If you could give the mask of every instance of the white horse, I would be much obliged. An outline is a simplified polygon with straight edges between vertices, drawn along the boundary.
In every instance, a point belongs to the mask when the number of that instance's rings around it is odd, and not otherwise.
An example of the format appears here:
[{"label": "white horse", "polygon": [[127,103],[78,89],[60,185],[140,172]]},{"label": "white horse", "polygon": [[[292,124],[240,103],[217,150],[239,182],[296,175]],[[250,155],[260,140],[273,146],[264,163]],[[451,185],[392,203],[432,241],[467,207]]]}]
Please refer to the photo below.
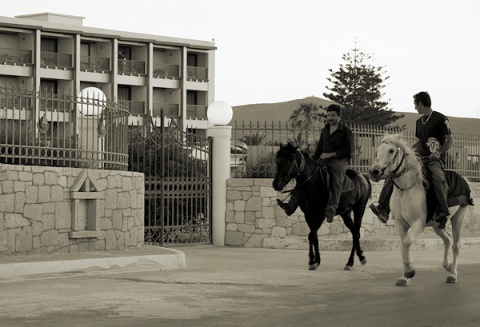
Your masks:
[{"label": "white horse", "polygon": [[[415,274],[415,270],[412,266],[410,254],[410,248],[416,237],[424,231],[425,227],[432,227],[434,231],[444,241],[444,256],[442,265],[449,273],[446,283],[457,283],[457,267],[462,227],[467,206],[473,204],[468,184],[461,176],[452,171],[446,171],[446,175],[456,175],[455,178],[466,185],[466,190],[459,198],[463,197],[463,201],[455,201],[458,205],[452,206],[449,202],[449,211],[453,214],[448,217],[452,226],[453,241],[450,233],[446,230],[439,229],[433,219],[427,222],[427,198],[424,186],[424,177],[422,171],[422,164],[418,154],[405,143],[400,135],[386,135],[377,150],[376,158],[369,172],[373,180],[377,181],[388,177],[392,178],[395,186],[390,201],[390,206],[394,221],[395,228],[401,239],[403,264],[403,276],[396,281],[396,286],[405,286],[409,284],[410,280]],[[449,255],[451,249],[453,253],[453,261],[449,263]]]}]

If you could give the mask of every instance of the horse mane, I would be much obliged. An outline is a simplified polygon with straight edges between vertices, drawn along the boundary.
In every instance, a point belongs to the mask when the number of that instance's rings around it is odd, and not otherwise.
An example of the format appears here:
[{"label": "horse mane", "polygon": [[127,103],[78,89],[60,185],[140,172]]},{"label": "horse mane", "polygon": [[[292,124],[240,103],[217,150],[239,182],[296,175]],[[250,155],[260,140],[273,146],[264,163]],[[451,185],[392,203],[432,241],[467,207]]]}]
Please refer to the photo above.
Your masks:
[{"label": "horse mane", "polygon": [[423,176],[422,168],[423,166],[418,153],[414,150],[407,144],[403,138],[403,134],[386,134],[382,139],[382,143],[389,143],[401,148],[406,154],[405,161],[409,168],[414,171],[417,176],[423,181],[424,177]]},{"label": "horse mane", "polygon": [[[314,161],[310,155],[309,152],[303,149],[301,149],[291,141],[288,141],[287,144],[283,145],[281,145],[281,149],[286,149],[288,152],[295,153],[298,151],[303,154],[304,158],[305,158],[306,162],[310,163],[314,163]],[[280,152],[277,152],[277,158],[280,154]]]}]

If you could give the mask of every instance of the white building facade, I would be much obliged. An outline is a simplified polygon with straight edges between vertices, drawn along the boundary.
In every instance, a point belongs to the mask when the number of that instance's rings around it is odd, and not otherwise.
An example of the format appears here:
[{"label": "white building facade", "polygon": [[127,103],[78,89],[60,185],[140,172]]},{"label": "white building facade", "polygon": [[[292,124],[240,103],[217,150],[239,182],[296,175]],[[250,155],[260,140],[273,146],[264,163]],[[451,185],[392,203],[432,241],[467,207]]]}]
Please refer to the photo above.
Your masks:
[{"label": "white building facade", "polygon": [[[14,18],[0,17],[0,87],[19,89],[37,94],[44,92],[50,95],[75,96],[88,87],[95,87],[101,90],[109,100],[120,103],[130,111],[130,123],[142,125],[145,116],[152,117],[157,125],[162,110],[167,119],[175,119],[184,130],[194,129],[202,133],[208,126],[206,111],[209,104],[214,101],[214,80],[215,42],[194,40],[95,28],[83,26],[83,17],[48,13],[15,16]],[[7,109],[11,106],[22,106],[22,104],[6,103],[6,99],[0,99],[0,109]],[[41,103],[32,103],[30,109],[39,112]]]}]

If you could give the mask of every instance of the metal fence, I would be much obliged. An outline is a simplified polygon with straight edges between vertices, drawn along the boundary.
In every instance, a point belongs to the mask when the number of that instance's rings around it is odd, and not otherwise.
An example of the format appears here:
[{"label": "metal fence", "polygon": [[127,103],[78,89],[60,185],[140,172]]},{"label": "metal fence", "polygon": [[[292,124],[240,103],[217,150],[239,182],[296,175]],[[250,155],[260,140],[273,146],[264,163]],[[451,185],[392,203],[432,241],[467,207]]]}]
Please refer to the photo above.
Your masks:
[{"label": "metal fence", "polygon": [[205,137],[198,131],[185,132],[172,120],[166,127],[164,113],[160,112],[160,126],[156,126],[150,118],[143,125],[131,124],[129,130],[129,170],[143,173],[145,180],[145,218],[144,222],[145,230],[145,242],[149,244],[173,244],[196,243],[211,243],[212,188],[211,177],[212,139]]},{"label": "metal fence", "polygon": [[[304,129],[287,122],[234,122],[232,129],[232,148],[240,145],[246,148],[248,153],[232,154],[231,166],[244,166],[240,170],[245,172],[240,176],[231,176],[236,177],[271,178],[275,173],[275,155],[281,143],[285,144],[290,141],[313,155],[321,132],[324,126],[323,122],[313,122],[310,128]],[[384,127],[377,125],[355,124],[349,124],[354,136],[354,153],[350,167],[362,172],[367,172],[375,157],[375,151],[385,134],[403,133],[404,137],[408,144],[412,145],[416,140],[414,130],[406,128],[392,127]],[[480,181],[480,135],[454,133],[454,145],[447,153],[446,169],[454,170],[472,181]]]},{"label": "metal fence", "polygon": [[48,92],[41,92],[36,94],[32,91],[14,89],[0,88],[0,163],[24,165],[54,166],[119,170],[126,170],[128,166],[128,110],[118,108],[116,104],[99,99],[78,97],[65,94],[59,94]]}]

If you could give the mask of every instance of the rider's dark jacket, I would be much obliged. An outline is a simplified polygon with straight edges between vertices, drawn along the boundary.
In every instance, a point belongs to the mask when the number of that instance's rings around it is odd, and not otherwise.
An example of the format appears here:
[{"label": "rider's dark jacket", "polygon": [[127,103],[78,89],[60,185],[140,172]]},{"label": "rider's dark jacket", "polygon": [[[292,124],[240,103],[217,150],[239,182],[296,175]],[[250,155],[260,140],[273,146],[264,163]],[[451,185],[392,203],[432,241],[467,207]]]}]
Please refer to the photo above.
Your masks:
[{"label": "rider's dark jacket", "polygon": [[349,162],[351,158],[353,153],[353,134],[351,130],[346,126],[340,122],[338,128],[330,135],[330,124],[326,124],[324,129],[323,129],[315,152],[312,158],[315,160],[319,159],[322,153],[326,153],[335,152],[339,159],[345,159]]}]

